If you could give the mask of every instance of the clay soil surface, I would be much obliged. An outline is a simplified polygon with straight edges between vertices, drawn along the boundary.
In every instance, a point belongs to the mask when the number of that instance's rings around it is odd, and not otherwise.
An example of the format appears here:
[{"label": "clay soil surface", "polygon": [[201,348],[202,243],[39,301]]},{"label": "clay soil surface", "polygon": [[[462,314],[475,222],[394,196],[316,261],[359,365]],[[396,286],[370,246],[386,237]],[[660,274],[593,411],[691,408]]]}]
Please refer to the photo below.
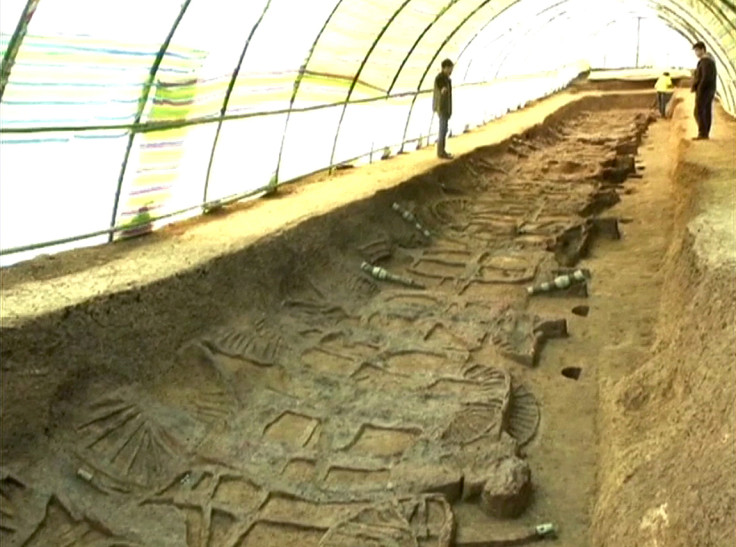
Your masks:
[{"label": "clay soil surface", "polygon": [[[535,526],[550,521],[559,530],[556,545],[582,547],[601,542],[607,531],[623,546],[631,536],[611,523],[612,515],[599,507],[601,450],[626,450],[599,437],[618,434],[618,425],[599,420],[599,403],[655,353],[666,264],[678,216],[670,181],[681,154],[678,135],[669,121],[653,121],[650,93],[585,97],[560,109],[538,125],[499,144],[478,149],[363,201],[358,201],[176,276],[74,305],[2,330],[2,545],[300,546],[417,545],[434,547],[520,545],[536,541]],[[571,287],[530,296],[525,289],[566,275]],[[613,478],[603,477],[610,507],[619,504]]]},{"label": "clay soil surface", "polygon": [[[736,235],[736,122],[716,106],[711,141],[690,141],[698,131],[692,118],[693,96],[686,91],[676,97],[683,100],[671,119],[652,126],[640,154],[648,169],[632,199],[626,199],[614,210],[635,220],[627,227],[624,245],[612,247],[591,262],[602,280],[601,292],[613,294],[620,307],[609,319],[613,328],[601,350],[600,383],[599,493],[593,520],[594,545],[691,546],[732,546],[736,541],[736,473],[736,445],[733,438],[736,427]],[[653,306],[659,310],[655,327],[644,320]],[[662,178],[650,176],[660,170],[668,174]],[[661,287],[661,299],[656,302],[657,287]]]}]

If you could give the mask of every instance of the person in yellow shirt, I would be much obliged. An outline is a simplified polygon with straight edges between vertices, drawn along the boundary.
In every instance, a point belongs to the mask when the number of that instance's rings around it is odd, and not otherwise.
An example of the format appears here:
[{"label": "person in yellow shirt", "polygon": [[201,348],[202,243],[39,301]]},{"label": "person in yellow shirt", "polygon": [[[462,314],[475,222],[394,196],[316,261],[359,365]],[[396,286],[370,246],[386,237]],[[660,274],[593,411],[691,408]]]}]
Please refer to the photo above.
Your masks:
[{"label": "person in yellow shirt", "polygon": [[674,92],[675,87],[670,76],[670,72],[664,72],[658,79],[655,85],[655,89],[657,93],[657,103],[660,114],[664,118],[666,114],[666,108]]}]

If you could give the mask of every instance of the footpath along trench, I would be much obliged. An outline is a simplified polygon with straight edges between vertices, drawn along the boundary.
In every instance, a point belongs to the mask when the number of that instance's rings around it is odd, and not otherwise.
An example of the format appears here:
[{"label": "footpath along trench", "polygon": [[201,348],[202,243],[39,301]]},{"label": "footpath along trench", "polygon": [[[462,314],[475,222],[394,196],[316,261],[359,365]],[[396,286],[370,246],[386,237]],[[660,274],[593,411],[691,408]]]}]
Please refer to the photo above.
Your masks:
[{"label": "footpath along trench", "polygon": [[[139,332],[118,333],[116,344],[90,343],[97,333],[116,326],[114,301],[88,303],[71,312],[75,348],[59,347],[50,359],[105,361],[92,373],[74,373],[54,395],[47,440],[18,442],[3,471],[2,491],[11,524],[2,528],[3,544],[53,545],[56,537],[71,533],[87,541],[116,538],[122,544],[209,546],[355,545],[368,536],[378,545],[499,545],[537,541],[536,524],[555,523],[559,545],[589,545],[590,515],[596,494],[597,436],[597,361],[603,359],[636,360],[651,342],[646,329],[632,328],[632,308],[638,308],[637,325],[653,324],[656,314],[634,299],[620,306],[610,265],[599,283],[597,255],[615,249],[628,224],[609,210],[623,199],[632,201],[652,171],[637,166],[636,155],[651,121],[647,93],[583,98],[506,143],[472,153],[400,187],[270,239],[234,259],[215,262],[202,279],[182,279],[191,301],[176,313],[152,314],[162,325],[149,328],[143,316]],[[585,279],[566,288],[529,297],[525,288],[582,270]],[[11,334],[14,361],[32,354],[31,331]],[[176,319],[170,337],[149,342],[168,319]],[[657,280],[637,293],[656,306]],[[631,278],[652,276],[640,257],[626,269],[643,268]],[[666,232],[646,244],[666,246]],[[399,277],[392,284],[375,266]],[[146,305],[147,293],[131,296]]]}]

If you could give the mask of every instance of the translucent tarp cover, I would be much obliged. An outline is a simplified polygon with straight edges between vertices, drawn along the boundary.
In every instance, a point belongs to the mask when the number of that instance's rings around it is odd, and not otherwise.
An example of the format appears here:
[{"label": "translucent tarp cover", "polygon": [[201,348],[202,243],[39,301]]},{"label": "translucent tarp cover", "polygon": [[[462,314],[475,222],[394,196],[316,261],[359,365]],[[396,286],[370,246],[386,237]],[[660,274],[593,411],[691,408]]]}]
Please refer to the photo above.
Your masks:
[{"label": "translucent tarp cover", "polygon": [[705,40],[719,67],[718,94],[725,107],[736,113],[736,11],[730,2],[686,0],[606,0],[592,4],[587,0],[292,0],[131,0],[117,4],[92,0],[3,0],[0,10],[0,51],[3,55],[0,88],[0,246],[2,264],[87,243],[93,244],[126,234],[129,227],[156,219],[155,226],[225,202],[260,192],[303,175],[349,161],[374,161],[388,154],[432,143],[438,126],[431,108],[431,86],[443,58],[455,60],[453,135],[563,88],[586,68],[656,67],[693,67],[691,41]]}]

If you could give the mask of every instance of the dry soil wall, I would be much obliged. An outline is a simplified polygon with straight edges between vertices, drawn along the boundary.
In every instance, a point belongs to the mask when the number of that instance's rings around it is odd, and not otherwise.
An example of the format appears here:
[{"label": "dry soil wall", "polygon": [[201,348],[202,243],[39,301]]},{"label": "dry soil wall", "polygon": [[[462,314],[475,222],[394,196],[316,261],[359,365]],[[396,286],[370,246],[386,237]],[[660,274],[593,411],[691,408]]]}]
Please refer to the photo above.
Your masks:
[{"label": "dry soil wall", "polygon": [[682,139],[673,171],[674,194],[678,200],[674,235],[665,265],[665,277],[657,342],[651,359],[631,374],[614,384],[601,377],[600,454],[600,490],[594,517],[593,537],[598,546],[732,546],[735,540],[736,504],[736,456],[734,445],[736,382],[736,307],[734,224],[734,122],[718,109],[711,142],[692,142],[692,97],[687,97],[674,114],[672,130]]}]

